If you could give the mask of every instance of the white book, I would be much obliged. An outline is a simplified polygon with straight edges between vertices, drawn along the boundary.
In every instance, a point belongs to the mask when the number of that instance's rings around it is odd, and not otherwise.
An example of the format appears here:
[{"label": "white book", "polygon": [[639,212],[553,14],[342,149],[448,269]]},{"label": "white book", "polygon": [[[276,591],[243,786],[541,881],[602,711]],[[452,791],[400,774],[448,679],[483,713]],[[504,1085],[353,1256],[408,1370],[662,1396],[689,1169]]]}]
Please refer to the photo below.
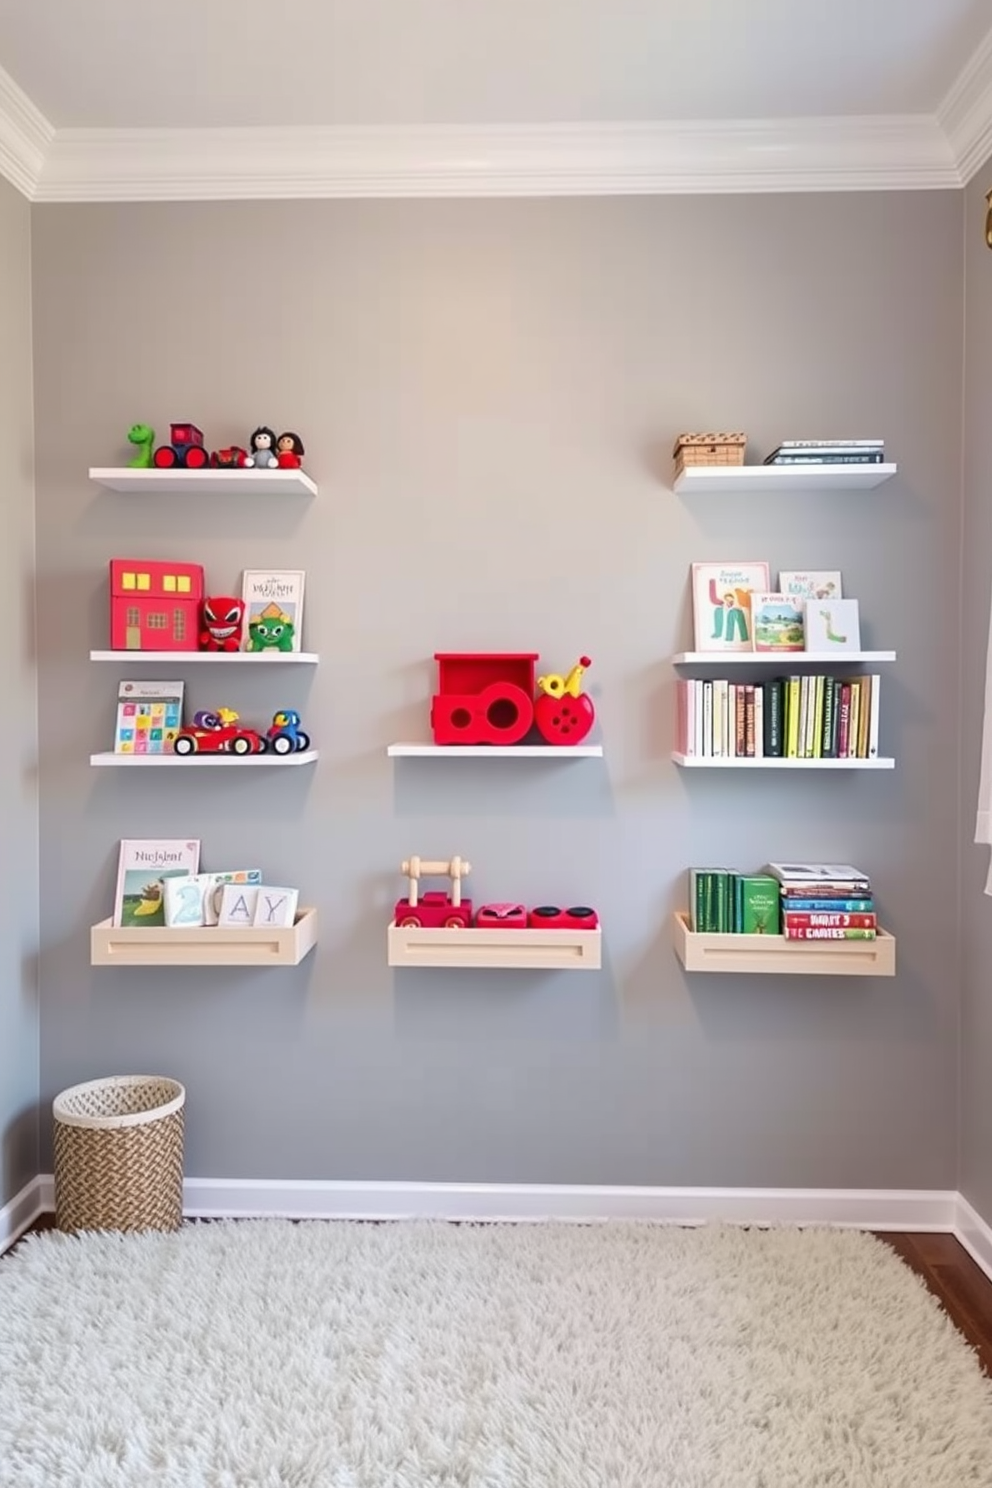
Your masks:
[{"label": "white book", "polygon": [[259,886],[253,923],[255,927],[268,928],[288,928],[294,925],[299,892],[296,888],[264,886]]},{"label": "white book", "polygon": [[261,869],[241,869],[198,874],[183,878],[168,879],[165,884],[165,925],[171,928],[198,926],[212,927],[218,925],[223,889],[226,884],[260,884],[262,879]]},{"label": "white book", "polygon": [[759,758],[764,758],[764,689],[761,684],[757,684],[754,689],[754,757]]},{"label": "white book", "polygon": [[868,758],[876,758],[878,754],[879,721],[880,701],[880,674],[871,674],[869,678],[870,690],[870,702],[868,744]]}]

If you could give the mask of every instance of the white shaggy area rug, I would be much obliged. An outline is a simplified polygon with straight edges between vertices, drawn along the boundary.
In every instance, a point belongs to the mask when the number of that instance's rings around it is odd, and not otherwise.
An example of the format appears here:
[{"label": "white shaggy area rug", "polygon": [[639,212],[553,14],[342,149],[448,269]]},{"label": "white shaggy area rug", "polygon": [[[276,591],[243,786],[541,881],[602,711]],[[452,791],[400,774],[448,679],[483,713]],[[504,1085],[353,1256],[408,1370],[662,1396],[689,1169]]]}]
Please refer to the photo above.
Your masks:
[{"label": "white shaggy area rug", "polygon": [[200,1224],[170,1236],[36,1236],[0,1264],[0,1482],[7,1488],[559,1488],[989,1488],[992,1483],[992,1383],[925,1287],[880,1241],[858,1232],[714,1227],[685,1230],[631,1224],[486,1226],[427,1223],[294,1223],[279,1220]]}]

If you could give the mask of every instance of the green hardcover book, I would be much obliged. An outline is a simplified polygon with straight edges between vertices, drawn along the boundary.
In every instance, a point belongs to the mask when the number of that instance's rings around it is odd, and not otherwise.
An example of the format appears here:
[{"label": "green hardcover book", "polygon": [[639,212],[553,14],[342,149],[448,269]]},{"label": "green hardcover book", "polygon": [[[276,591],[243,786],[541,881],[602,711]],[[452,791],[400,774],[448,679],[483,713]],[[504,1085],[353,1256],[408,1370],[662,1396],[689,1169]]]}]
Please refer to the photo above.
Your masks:
[{"label": "green hardcover book", "polygon": [[732,875],[733,897],[733,916],[731,928],[733,933],[741,933],[743,910],[743,880],[742,875],[735,873]]},{"label": "green hardcover book", "polygon": [[780,933],[780,884],[776,878],[766,875],[741,876],[741,916],[740,927],[741,933],[776,935]]}]

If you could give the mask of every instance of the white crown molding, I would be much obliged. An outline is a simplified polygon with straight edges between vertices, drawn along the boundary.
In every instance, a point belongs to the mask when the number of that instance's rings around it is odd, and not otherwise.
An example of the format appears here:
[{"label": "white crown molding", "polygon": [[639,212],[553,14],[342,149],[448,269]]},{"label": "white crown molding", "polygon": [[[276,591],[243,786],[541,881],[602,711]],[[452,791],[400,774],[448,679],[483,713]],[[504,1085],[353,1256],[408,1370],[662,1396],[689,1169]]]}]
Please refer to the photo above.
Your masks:
[{"label": "white crown molding", "polygon": [[990,30],[949,91],[938,111],[937,121],[950,145],[963,185],[967,184],[992,155],[992,30]]},{"label": "white crown molding", "polygon": [[786,120],[631,124],[407,128],[144,130],[58,130],[31,196],[38,202],[273,199],[383,197],[466,197],[823,191],[956,188],[962,184],[948,143],[933,118],[920,115]]},{"label": "white crown molding", "polygon": [[7,72],[0,68],[0,173],[25,195],[32,199],[55,131],[51,124]]}]

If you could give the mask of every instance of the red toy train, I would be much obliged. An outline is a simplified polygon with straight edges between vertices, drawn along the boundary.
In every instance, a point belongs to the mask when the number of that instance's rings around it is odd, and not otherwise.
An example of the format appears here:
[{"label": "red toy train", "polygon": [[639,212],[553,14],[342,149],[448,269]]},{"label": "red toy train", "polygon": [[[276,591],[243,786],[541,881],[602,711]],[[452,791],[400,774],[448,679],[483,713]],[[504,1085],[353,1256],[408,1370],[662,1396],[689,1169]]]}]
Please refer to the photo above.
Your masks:
[{"label": "red toy train", "polygon": [[591,658],[583,655],[567,675],[549,674],[534,678],[538,653],[435,653],[439,673],[438,691],[432,699],[431,726],[435,742],[440,745],[519,745],[534,725],[548,745],[577,745],[590,733],[596,710],[581,685],[584,672],[591,664]]},{"label": "red toy train", "polygon": [[[597,912],[589,906],[560,907],[543,904],[528,911],[524,905],[515,901],[490,903],[482,906],[474,916],[472,900],[462,898],[462,881],[471,871],[471,863],[457,856],[449,860],[423,860],[413,857],[403,862],[401,870],[408,878],[408,895],[396,902],[393,923],[403,927],[467,929],[474,925],[480,929],[595,930],[599,924]],[[420,893],[419,882],[422,875],[447,875],[451,881],[450,893],[432,890]]]}]

